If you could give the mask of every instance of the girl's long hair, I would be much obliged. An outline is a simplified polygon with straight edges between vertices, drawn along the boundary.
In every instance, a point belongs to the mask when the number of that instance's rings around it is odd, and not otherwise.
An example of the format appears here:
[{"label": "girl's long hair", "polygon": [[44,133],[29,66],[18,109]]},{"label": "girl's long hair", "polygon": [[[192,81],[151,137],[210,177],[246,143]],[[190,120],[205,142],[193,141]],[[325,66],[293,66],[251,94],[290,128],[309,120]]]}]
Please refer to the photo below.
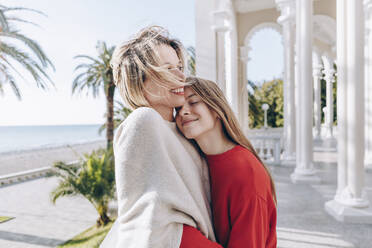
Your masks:
[{"label": "girl's long hair", "polygon": [[200,96],[203,102],[212,110],[218,115],[222,122],[223,130],[226,136],[233,142],[247,149],[254,154],[254,155],[260,162],[265,169],[270,179],[272,195],[274,199],[275,203],[277,203],[276,193],[275,186],[273,179],[269,170],[266,166],[262,161],[253,147],[250,142],[244,134],[236,118],[223,93],[216,83],[208,80],[196,77],[189,77],[186,79],[187,87],[191,87],[196,94]]}]

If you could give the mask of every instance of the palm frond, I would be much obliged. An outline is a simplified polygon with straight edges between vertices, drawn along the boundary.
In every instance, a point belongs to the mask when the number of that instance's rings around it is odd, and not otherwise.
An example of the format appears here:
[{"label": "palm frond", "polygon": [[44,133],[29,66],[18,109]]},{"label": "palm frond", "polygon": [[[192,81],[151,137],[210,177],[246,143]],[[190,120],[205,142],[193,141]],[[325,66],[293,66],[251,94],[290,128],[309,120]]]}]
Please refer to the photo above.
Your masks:
[{"label": "palm frond", "polygon": [[[1,85],[2,92],[4,92],[2,85],[5,83],[9,83],[13,91],[20,100],[21,98],[21,94],[16,81],[12,74],[15,73],[23,77],[13,64],[16,63],[20,64],[31,75],[33,80],[36,82],[37,86],[43,89],[47,89],[49,85],[54,85],[46,71],[47,68],[51,68],[55,71],[55,67],[38,43],[34,40],[24,35],[18,30],[15,28],[15,24],[20,23],[25,23],[38,26],[38,25],[30,21],[18,17],[13,14],[19,11],[24,11],[33,12],[40,15],[46,16],[43,12],[29,8],[19,7],[9,7],[0,4],[0,35],[1,39],[0,46],[0,63],[3,65],[1,70],[5,75],[0,83]],[[26,51],[5,43],[4,41],[20,41],[26,49]]]},{"label": "palm frond", "polygon": [[81,58],[90,60],[98,64],[100,64],[100,61],[99,61],[92,57],[87,55],[78,55],[73,57],[75,58],[73,59],[81,59]]},{"label": "palm frond", "polygon": [[29,8],[23,7],[7,7],[3,5],[0,5],[0,9],[1,8],[3,12],[14,11],[27,11],[36,13],[44,16],[47,17],[47,15],[41,11]]},{"label": "palm frond", "polygon": [[78,195],[77,194],[77,193],[74,189],[68,182],[64,182],[62,181],[51,193],[51,199],[54,204],[55,204],[56,200],[61,197],[66,196]]},{"label": "palm frond", "polygon": [[53,64],[47,57],[42,49],[37,43],[37,42],[21,34],[17,31],[11,31],[3,33],[2,32],[2,36],[12,38],[20,41],[24,43],[24,45],[30,49],[36,56],[41,64],[45,67],[50,66],[54,71],[55,69],[55,68]]},{"label": "palm frond", "polygon": [[41,28],[41,26],[36,23],[29,21],[16,17],[7,17],[8,22],[16,22],[29,24],[33,26],[35,26]]},{"label": "palm frond", "polygon": [[7,68],[0,66],[0,70],[2,73],[2,75],[4,82],[1,82],[0,80],[0,94],[2,94],[3,96],[4,92],[3,87],[2,88],[3,83],[9,83],[14,93],[18,99],[21,99],[21,95],[16,83],[12,75],[8,72]]},{"label": "palm frond", "polygon": [[9,29],[9,24],[7,19],[4,13],[3,9],[0,9],[0,31],[3,32],[7,32]]},{"label": "palm frond", "polygon": [[5,43],[0,43],[0,50],[4,52],[3,53],[2,60],[9,66],[18,74],[20,74],[12,65],[12,64],[7,58],[3,57],[6,56],[12,59],[23,66],[32,76],[35,81],[39,87],[45,89],[49,83],[53,85],[53,83],[47,74],[39,64],[38,64],[30,58],[28,54],[23,52],[12,46],[8,45]]}]

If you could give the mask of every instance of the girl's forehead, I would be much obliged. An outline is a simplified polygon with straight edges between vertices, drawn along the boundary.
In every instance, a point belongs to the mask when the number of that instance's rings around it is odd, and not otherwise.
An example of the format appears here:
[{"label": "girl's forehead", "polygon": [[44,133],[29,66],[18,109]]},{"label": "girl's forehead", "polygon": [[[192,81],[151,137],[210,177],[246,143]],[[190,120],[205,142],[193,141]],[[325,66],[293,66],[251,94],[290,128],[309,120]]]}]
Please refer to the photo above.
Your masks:
[{"label": "girl's forehead", "polygon": [[192,86],[185,86],[184,91],[185,98],[192,97],[194,95],[196,95],[194,91],[191,87]]}]

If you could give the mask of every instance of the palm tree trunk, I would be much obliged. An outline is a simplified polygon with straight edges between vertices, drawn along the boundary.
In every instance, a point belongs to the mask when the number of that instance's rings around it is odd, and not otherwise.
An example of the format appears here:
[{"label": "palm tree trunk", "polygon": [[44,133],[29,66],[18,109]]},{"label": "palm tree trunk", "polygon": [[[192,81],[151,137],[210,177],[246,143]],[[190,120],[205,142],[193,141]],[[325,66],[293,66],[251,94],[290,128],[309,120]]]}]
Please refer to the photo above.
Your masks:
[{"label": "palm tree trunk", "polygon": [[102,205],[98,207],[99,217],[97,221],[97,227],[104,226],[110,222],[111,220],[107,214],[107,209],[108,211],[107,205]]},{"label": "palm tree trunk", "polygon": [[114,131],[114,120],[113,122],[114,116],[114,101],[115,85],[112,83],[110,83],[107,88],[106,93],[106,104],[107,112],[106,127],[107,125],[106,133],[107,149],[113,148],[112,147]]}]

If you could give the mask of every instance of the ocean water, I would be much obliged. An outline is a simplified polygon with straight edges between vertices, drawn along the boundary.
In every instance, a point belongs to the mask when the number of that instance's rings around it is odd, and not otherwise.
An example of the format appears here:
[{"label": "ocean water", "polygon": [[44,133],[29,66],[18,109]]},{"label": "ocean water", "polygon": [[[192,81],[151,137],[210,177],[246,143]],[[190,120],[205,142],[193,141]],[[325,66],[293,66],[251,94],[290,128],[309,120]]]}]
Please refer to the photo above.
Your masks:
[{"label": "ocean water", "polygon": [[18,152],[21,151],[63,146],[68,145],[87,143],[106,139],[105,138],[105,134],[99,135],[98,132],[100,125],[62,125],[58,126],[0,126],[0,153]]}]

